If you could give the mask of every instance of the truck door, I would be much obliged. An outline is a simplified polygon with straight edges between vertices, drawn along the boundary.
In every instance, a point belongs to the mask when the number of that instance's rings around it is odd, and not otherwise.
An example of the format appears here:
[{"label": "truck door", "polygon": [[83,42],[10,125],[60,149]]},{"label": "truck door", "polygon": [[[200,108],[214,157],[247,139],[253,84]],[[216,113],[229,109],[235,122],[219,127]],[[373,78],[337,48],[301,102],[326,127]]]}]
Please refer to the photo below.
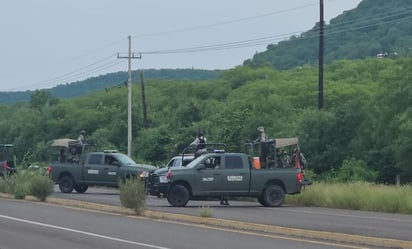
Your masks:
[{"label": "truck door", "polygon": [[85,182],[90,182],[98,184],[102,182],[104,177],[104,172],[103,170],[104,166],[103,155],[101,154],[91,154],[87,158],[83,168],[83,177]]},{"label": "truck door", "polygon": [[194,178],[195,182],[193,191],[197,192],[201,195],[208,195],[222,191],[223,185],[222,187],[223,176],[221,173],[221,155],[215,155],[213,156],[206,157],[203,163],[205,167],[196,173]]},{"label": "truck door", "polygon": [[117,185],[118,179],[121,176],[119,172],[120,171],[121,163],[112,155],[107,154],[104,159],[105,165],[103,169],[103,181],[104,181],[106,185]]},{"label": "truck door", "polygon": [[221,172],[222,177],[221,180],[222,190],[227,193],[244,193],[249,191],[249,186],[250,176],[249,171],[250,171],[248,163],[243,160],[244,158],[238,155],[225,155],[223,165],[222,163]]}]

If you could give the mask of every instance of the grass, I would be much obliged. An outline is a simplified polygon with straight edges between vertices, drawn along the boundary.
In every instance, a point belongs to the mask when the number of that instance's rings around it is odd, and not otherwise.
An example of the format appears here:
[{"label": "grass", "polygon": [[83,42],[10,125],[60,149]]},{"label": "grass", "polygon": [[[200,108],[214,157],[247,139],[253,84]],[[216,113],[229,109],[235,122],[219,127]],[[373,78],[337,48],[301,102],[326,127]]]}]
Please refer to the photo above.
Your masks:
[{"label": "grass", "polygon": [[286,203],[302,206],[308,206],[334,208],[358,210],[407,214],[412,214],[412,186],[397,186],[379,185],[363,182],[355,182],[351,183],[314,183],[303,190],[301,194],[297,195],[290,195],[286,197]]}]

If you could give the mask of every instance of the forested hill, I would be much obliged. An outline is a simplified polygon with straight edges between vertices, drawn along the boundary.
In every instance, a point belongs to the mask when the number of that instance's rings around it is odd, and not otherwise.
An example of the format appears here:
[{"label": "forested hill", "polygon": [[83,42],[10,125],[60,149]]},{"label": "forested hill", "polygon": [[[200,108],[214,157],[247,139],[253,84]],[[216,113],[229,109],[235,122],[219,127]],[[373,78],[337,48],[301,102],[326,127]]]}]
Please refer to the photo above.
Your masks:
[{"label": "forested hill", "polygon": [[[384,56],[410,56],[412,53],[411,49],[412,45],[412,0],[363,0],[355,9],[345,12],[331,20],[329,24],[325,24],[324,29],[324,58],[326,63],[337,60],[344,59],[359,59],[376,56],[380,54]],[[294,36],[287,40],[268,46],[266,51],[257,54],[251,59],[245,61],[243,65],[253,66],[270,65],[278,69],[288,69],[307,64],[314,64],[318,63],[319,47],[319,22],[311,30],[303,33],[299,36]]]},{"label": "forested hill", "polygon": [[[85,80],[76,82],[58,85],[58,86],[48,89],[53,96],[60,98],[69,98],[84,95],[98,90],[121,86],[126,82],[127,82],[128,76],[127,72],[116,72],[89,78]],[[201,81],[205,80],[216,79],[221,72],[220,70],[181,69],[162,69],[158,70],[152,69],[144,70],[144,79],[157,79],[180,80]],[[9,104],[19,102],[28,102],[33,91],[21,91],[19,92],[0,92],[0,104]],[[132,71],[132,82],[140,82],[141,74],[140,76],[141,71]]]}]

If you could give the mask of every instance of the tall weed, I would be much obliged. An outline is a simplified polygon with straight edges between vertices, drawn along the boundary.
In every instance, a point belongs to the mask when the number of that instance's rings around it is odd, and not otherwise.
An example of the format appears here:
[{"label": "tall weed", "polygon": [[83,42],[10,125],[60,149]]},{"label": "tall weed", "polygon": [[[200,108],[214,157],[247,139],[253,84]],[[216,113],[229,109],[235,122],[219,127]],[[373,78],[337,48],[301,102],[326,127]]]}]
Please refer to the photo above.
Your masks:
[{"label": "tall weed", "polygon": [[137,178],[130,178],[132,179],[121,180],[119,181],[120,199],[121,203],[124,207],[132,209],[138,214],[140,214],[140,212],[144,210],[145,206],[146,196],[146,191],[144,182]]},{"label": "tall weed", "polygon": [[306,187],[300,195],[286,196],[286,203],[299,205],[302,206],[310,206],[336,208],[359,210],[397,213],[408,214],[412,214],[412,186],[398,186],[378,185],[365,182],[335,183],[329,183],[315,182],[311,185]]}]

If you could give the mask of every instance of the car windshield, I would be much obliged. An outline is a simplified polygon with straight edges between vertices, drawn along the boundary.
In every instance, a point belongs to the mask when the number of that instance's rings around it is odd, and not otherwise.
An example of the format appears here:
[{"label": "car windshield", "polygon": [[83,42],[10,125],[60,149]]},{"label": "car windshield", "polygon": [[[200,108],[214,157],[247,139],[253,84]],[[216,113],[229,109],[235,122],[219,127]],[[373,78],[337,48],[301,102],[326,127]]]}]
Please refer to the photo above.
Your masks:
[{"label": "car windshield", "polygon": [[123,154],[116,154],[116,159],[123,165],[135,165],[137,164],[134,160],[127,156]]}]

